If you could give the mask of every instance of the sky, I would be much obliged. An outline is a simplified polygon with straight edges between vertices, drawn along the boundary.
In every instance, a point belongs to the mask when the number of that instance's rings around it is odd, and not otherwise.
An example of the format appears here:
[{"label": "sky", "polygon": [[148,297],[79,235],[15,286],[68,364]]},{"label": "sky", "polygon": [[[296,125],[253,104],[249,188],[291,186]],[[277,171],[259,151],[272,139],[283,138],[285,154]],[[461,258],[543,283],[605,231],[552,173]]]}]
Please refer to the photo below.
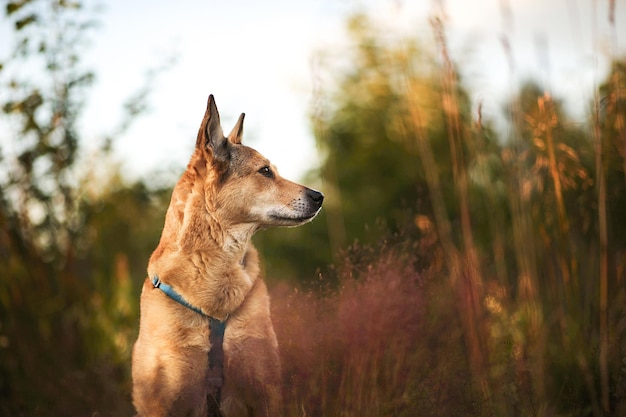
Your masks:
[{"label": "sky", "polygon": [[[88,53],[84,58],[86,66],[94,70],[97,77],[81,122],[87,149],[96,147],[104,133],[119,121],[122,114],[121,103],[146,82],[148,71],[169,62],[174,62],[151,81],[147,112],[114,142],[114,152],[131,178],[145,178],[160,169],[182,169],[190,157],[209,93],[214,93],[225,133],[229,132],[240,112],[246,113],[244,142],[256,148],[273,162],[285,178],[298,179],[319,162],[309,116],[315,88],[330,89],[331,85],[316,85],[315,57],[320,51],[340,59],[348,44],[345,27],[347,18],[356,11],[364,11],[386,30],[433,44],[433,38],[428,19],[444,5],[447,33],[452,57],[459,65],[463,79],[475,103],[482,102],[485,117],[500,117],[502,105],[523,79],[534,78],[541,82],[557,97],[564,98],[571,113],[583,120],[595,86],[606,76],[608,56],[626,54],[626,1],[616,0],[615,33],[608,24],[608,0],[451,0],[445,1],[413,0],[264,0],[184,0],[177,2],[158,0],[110,0],[102,2],[100,21]],[[503,38],[510,45],[511,59],[504,53]]]}]

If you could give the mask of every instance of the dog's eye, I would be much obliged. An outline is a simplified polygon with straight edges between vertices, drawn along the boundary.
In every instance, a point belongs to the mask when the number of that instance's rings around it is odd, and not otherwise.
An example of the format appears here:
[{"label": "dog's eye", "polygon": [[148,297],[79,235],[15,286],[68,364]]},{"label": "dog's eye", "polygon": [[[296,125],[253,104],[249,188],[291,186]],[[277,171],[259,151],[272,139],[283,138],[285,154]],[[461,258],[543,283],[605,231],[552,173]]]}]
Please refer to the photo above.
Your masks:
[{"label": "dog's eye", "polygon": [[270,167],[269,166],[265,166],[258,170],[258,173],[268,178],[274,178],[274,175]]}]

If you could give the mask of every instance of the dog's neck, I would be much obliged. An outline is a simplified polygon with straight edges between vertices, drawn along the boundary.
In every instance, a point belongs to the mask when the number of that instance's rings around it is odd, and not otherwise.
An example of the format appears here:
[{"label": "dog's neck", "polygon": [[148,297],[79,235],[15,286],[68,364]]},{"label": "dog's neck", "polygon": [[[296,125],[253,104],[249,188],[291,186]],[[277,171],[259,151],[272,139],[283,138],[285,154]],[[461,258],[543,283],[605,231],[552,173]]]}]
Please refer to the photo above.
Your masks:
[{"label": "dog's neck", "polygon": [[[256,277],[249,275],[246,269],[246,254],[252,233],[238,228],[225,230],[212,228],[207,235],[206,228],[202,240],[194,239],[189,242],[178,241],[171,243],[162,237],[161,241],[151,257],[148,267],[149,277],[157,276],[166,284],[174,288],[177,293],[191,305],[202,310],[204,314],[222,320],[240,304],[244,295],[250,288]],[[221,288],[227,285],[234,285],[243,292],[238,293],[214,291],[215,288]],[[237,281],[244,284],[232,284]],[[221,300],[226,293],[226,300]]]},{"label": "dog's neck", "polygon": [[238,256],[243,257],[254,233],[256,232],[256,228],[251,227],[249,224],[230,226],[228,229],[224,231],[224,236],[222,246],[223,250],[228,253],[233,253],[236,257]]},{"label": "dog's neck", "polygon": [[196,253],[219,253],[219,258],[215,261],[223,265],[231,265],[240,264],[250,243],[252,235],[256,232],[256,228],[249,224],[228,224],[221,220],[219,214],[208,210],[201,199],[180,201],[174,195],[166,217],[165,224],[159,245],[153,254],[151,262],[163,256],[175,255],[182,252],[187,254]]},{"label": "dog's neck", "polygon": [[[225,220],[229,213],[221,213],[212,199],[206,197],[212,190],[206,188],[193,174],[186,172],[174,189],[160,242],[150,259],[148,270],[150,277],[156,274],[167,284],[175,286],[180,293],[192,303],[196,287],[187,287],[188,283],[198,283],[209,270],[213,280],[238,274],[244,274],[242,264],[252,236],[257,229],[250,223],[234,224]],[[196,277],[189,280],[180,280],[184,276]]]}]

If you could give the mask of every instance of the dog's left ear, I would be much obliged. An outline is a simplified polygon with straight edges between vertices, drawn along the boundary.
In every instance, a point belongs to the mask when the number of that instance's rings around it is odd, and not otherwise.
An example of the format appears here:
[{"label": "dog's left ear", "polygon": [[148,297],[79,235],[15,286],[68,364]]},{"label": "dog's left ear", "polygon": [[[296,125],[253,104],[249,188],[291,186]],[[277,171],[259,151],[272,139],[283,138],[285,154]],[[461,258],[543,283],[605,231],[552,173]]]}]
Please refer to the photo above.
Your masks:
[{"label": "dog's left ear", "polygon": [[233,129],[229,135],[228,138],[229,141],[234,144],[241,144],[243,133],[243,124],[245,116],[245,113],[241,113]]},{"label": "dog's left ear", "polygon": [[210,95],[208,99],[207,108],[197,136],[196,147],[210,153],[217,162],[226,161],[229,157],[229,141],[224,136],[221,126],[219,113],[213,95]]}]

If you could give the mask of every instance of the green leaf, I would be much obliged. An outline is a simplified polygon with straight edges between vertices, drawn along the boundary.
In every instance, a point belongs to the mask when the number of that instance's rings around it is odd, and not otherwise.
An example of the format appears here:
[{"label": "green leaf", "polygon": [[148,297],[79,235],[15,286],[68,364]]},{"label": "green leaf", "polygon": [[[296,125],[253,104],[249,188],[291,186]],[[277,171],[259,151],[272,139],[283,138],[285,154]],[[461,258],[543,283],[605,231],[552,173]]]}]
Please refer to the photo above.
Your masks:
[{"label": "green leaf", "polygon": [[15,26],[18,31],[22,29],[28,25],[36,21],[38,17],[34,14],[32,14],[24,18],[20,19],[15,22]]},{"label": "green leaf", "polygon": [[23,6],[27,3],[24,1],[20,1],[22,2],[11,2],[7,3],[6,8],[6,12],[7,16],[9,16],[17,11]]},{"label": "green leaf", "polygon": [[2,108],[4,113],[6,113],[8,114],[13,112],[16,108],[15,102],[9,101],[5,103]]}]

